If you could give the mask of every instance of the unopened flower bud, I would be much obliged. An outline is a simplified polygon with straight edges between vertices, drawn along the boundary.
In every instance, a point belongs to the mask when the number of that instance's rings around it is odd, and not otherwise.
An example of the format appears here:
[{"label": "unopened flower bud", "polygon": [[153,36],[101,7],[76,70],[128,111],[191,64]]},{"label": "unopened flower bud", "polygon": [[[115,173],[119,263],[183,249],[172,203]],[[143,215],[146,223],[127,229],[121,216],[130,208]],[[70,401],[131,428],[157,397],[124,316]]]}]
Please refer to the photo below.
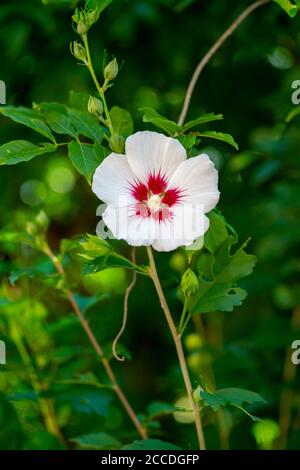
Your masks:
[{"label": "unopened flower bud", "polygon": [[95,115],[102,115],[103,111],[103,105],[101,101],[97,98],[93,96],[90,95],[89,97],[88,104],[88,110],[90,114]]},{"label": "unopened flower bud", "polygon": [[115,79],[117,77],[119,69],[117,60],[115,58],[107,64],[104,70],[104,77],[105,79],[110,81]]},{"label": "unopened flower bud", "polygon": [[96,10],[91,10],[86,13],[86,24],[90,27],[94,24],[96,23],[99,18],[99,12]]},{"label": "unopened flower bud", "polygon": [[86,53],[85,49],[83,45],[76,41],[75,41],[71,43],[71,47],[70,48],[72,53],[76,59],[81,61],[86,62]]},{"label": "unopened flower bud", "polygon": [[204,390],[199,384],[196,389],[193,392],[193,397],[195,402],[199,405],[203,400],[202,395],[201,397],[201,392],[204,392]]},{"label": "unopened flower bud", "polygon": [[183,294],[185,298],[188,298],[194,295],[195,295],[199,288],[199,282],[197,277],[195,273],[189,268],[188,268],[183,275],[181,281],[181,289]]},{"label": "unopened flower bud", "polygon": [[48,230],[50,222],[48,217],[46,213],[42,210],[37,214],[37,215],[35,220],[41,230],[41,231],[45,232]]},{"label": "unopened flower bud", "polygon": [[39,232],[39,227],[35,223],[30,221],[26,223],[26,232],[33,237],[35,237]]},{"label": "unopened flower bud", "polygon": [[82,20],[80,20],[77,24],[77,33],[82,36],[83,35],[84,35],[88,32],[89,28],[88,24],[87,24]]}]

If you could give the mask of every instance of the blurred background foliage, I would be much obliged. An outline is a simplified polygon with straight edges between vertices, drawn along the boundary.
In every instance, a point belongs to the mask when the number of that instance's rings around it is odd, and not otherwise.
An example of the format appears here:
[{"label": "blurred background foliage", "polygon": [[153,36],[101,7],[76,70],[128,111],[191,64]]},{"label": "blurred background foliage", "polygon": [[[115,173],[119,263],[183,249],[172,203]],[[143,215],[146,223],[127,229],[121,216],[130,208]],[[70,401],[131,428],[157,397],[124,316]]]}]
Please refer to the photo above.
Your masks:
[{"label": "blurred background foliage", "polygon": [[[196,319],[184,338],[189,366],[195,378],[213,369],[218,388],[232,386],[257,390],[269,403],[255,412],[265,421],[255,423],[235,409],[228,408],[217,417],[218,427],[209,413],[205,417],[208,448],[265,449],[280,447],[300,449],[300,408],[299,375],[289,359],[290,343],[300,335],[300,285],[299,281],[300,149],[299,117],[286,125],[285,118],[291,108],[291,82],[300,78],[300,15],[291,20],[276,4],[256,10],[227,42],[205,70],[196,88],[189,114],[193,118],[205,112],[224,113],[223,130],[233,135],[241,147],[238,152],[224,144],[204,144],[202,149],[213,158],[220,172],[221,200],[219,206],[229,223],[235,227],[241,241],[251,237],[250,248],[259,258],[253,274],[242,283],[249,293],[244,305],[227,314],[215,312],[203,315],[203,325]],[[36,263],[42,272],[51,272],[51,264],[29,248],[2,242],[0,256],[1,285],[0,296],[0,336],[7,344],[7,365],[0,365],[0,449],[49,449],[92,446],[77,436],[103,432],[103,447],[116,448],[138,437],[110,390],[97,386],[106,381],[103,371],[65,300],[51,287],[30,278],[8,279],[8,273]],[[145,128],[137,108],[149,106],[173,120],[177,119],[188,81],[197,62],[221,33],[249,2],[207,1],[151,0],[115,0],[89,34],[97,72],[101,72],[104,50],[124,62],[115,86],[109,91],[108,102],[127,108],[135,119],[135,130]],[[70,19],[76,2],[48,0],[3,1],[0,6],[1,79],[7,84],[7,104],[28,106],[45,101],[67,102],[70,90],[94,93],[93,85],[85,68],[75,62],[69,51],[69,44],[75,37]],[[172,342],[150,282],[141,276],[131,296],[129,321],[123,340],[127,361],[121,365],[112,359],[113,366],[135,409],[147,419],[153,437],[176,443],[183,448],[195,447],[194,430],[189,418],[163,412],[155,401],[174,405],[184,394]],[[0,169],[1,186],[0,225],[18,228],[39,209],[44,209],[51,219],[49,234],[51,246],[57,250],[60,240],[95,230],[97,201],[85,180],[77,175],[62,151],[54,156],[43,156],[25,164]],[[106,345],[108,354],[121,322],[122,296],[131,276],[120,267],[82,278],[70,262],[73,281],[83,308],[98,338]],[[174,312],[180,311],[178,281],[184,268],[184,259],[180,252],[157,256],[162,280]],[[1,117],[0,144],[15,139],[35,139],[30,130]],[[97,297],[97,302],[90,305],[86,296]],[[145,262],[145,254],[140,249],[138,257]]]}]

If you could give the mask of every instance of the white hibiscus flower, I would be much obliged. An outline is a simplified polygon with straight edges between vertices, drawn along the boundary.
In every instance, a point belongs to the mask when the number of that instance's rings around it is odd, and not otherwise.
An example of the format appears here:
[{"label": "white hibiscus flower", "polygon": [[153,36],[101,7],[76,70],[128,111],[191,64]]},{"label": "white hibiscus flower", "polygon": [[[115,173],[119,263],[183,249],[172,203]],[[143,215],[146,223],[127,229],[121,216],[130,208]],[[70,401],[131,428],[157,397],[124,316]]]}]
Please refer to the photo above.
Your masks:
[{"label": "white hibiscus flower", "polygon": [[124,239],[132,246],[152,245],[157,251],[171,251],[182,245],[189,246],[207,231],[209,225],[209,221],[205,214],[214,208],[219,200],[218,181],[218,173],[209,157],[204,154],[188,159],[185,149],[179,141],[175,139],[156,132],[145,131],[135,133],[126,139],[126,155],[111,153],[97,168],[94,175],[92,187],[94,192],[107,206],[102,216],[105,223],[116,239]]}]

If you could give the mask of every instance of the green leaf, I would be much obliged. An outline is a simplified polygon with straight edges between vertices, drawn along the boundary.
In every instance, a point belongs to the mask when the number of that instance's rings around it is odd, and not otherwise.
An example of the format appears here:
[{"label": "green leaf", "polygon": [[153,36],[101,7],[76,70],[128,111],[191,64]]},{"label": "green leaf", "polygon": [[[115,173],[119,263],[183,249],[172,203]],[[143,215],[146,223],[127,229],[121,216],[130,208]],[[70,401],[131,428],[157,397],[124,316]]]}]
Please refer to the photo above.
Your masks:
[{"label": "green leaf", "polygon": [[126,138],[133,133],[133,121],[131,116],[129,112],[126,110],[117,106],[111,107],[110,114],[113,126],[114,129],[116,133],[124,138]]},{"label": "green leaf", "polygon": [[92,9],[96,9],[99,13],[101,13],[111,4],[113,0],[88,0],[87,3],[88,7]]},{"label": "green leaf", "polygon": [[71,137],[75,138],[79,135],[73,124],[71,119],[68,115],[67,109],[64,105],[57,103],[40,103],[42,104],[36,105],[36,109],[44,116],[48,124],[54,132],[71,136]]},{"label": "green leaf", "polygon": [[199,292],[190,300],[189,308],[192,313],[203,313],[213,311],[232,311],[233,307],[240,305],[246,296],[246,291],[236,286],[236,282],[240,279],[250,274],[253,270],[256,261],[256,257],[245,252],[246,242],[232,254],[232,247],[236,242],[236,238],[230,235],[217,249],[214,254],[200,254],[197,261],[197,269],[199,273]]},{"label": "green leaf", "polygon": [[221,243],[225,241],[228,236],[228,232],[226,226],[224,218],[219,214],[213,211],[208,215],[208,217],[210,222],[208,231],[206,233],[204,239],[204,244],[207,249],[213,254],[221,244]]},{"label": "green leaf", "polygon": [[46,398],[54,399],[63,404],[67,403],[72,409],[75,412],[88,415],[91,414],[95,414],[100,416],[107,417],[109,413],[109,408],[113,398],[112,392],[107,388],[84,384],[56,384],[52,384],[52,387],[47,391],[40,395]]},{"label": "green leaf", "polygon": [[112,252],[99,256],[92,260],[85,263],[83,273],[84,275],[93,274],[100,271],[110,268],[121,267],[139,272],[144,274],[147,273],[146,268],[137,265],[121,255],[112,251]]},{"label": "green leaf", "polygon": [[300,106],[298,106],[296,107],[289,112],[286,118],[286,122],[288,123],[292,121],[294,118],[300,114]]},{"label": "green leaf", "polygon": [[179,12],[183,11],[183,10],[191,5],[197,1],[198,0],[181,0],[175,7],[175,11]]},{"label": "green leaf", "polygon": [[185,132],[193,127],[198,126],[198,125],[213,121],[222,120],[224,115],[220,114],[209,113],[200,116],[197,118],[188,122],[183,126],[182,131]]},{"label": "green leaf", "polygon": [[77,443],[81,448],[90,449],[110,449],[108,450],[118,449],[121,447],[121,443],[114,437],[104,432],[100,432],[98,433],[91,433],[76,437],[70,439],[71,441]]},{"label": "green leaf", "polygon": [[250,414],[244,407],[245,404],[255,405],[256,404],[266,404],[265,399],[260,395],[258,393],[243,389],[235,388],[223,388],[225,389],[220,389],[214,392],[207,392],[200,389],[200,399],[202,399],[205,405],[211,408],[215,411],[221,408],[229,405],[237,407],[243,411],[255,421],[260,419]]},{"label": "green leaf", "polygon": [[17,164],[22,162],[26,162],[32,159],[37,156],[47,153],[54,152],[57,148],[55,145],[46,143],[41,145],[35,145],[30,142],[22,140],[15,140],[0,146],[0,164],[12,165]]},{"label": "green leaf", "polygon": [[234,147],[237,151],[239,149],[238,145],[230,134],[222,133],[223,132],[209,131],[205,131],[203,132],[197,132],[196,135],[200,137],[210,138],[222,141],[227,143]]},{"label": "green leaf", "polygon": [[47,138],[48,138],[53,142],[55,142],[55,139],[50,129],[41,118],[38,112],[35,110],[23,107],[6,106],[0,108],[0,113],[16,122],[24,125],[28,127]]},{"label": "green leaf", "polygon": [[17,413],[15,409],[9,401],[1,394],[0,397],[0,413],[2,425],[0,428],[0,449],[5,450],[14,450],[22,448],[22,442],[24,438],[22,430],[21,425],[19,421]]},{"label": "green leaf", "polygon": [[173,412],[178,411],[178,407],[174,406],[174,405],[162,402],[158,402],[156,401],[150,404],[147,408],[148,416],[149,414],[149,419],[155,419],[160,416],[172,414]]},{"label": "green leaf", "polygon": [[73,125],[78,135],[82,135],[92,140],[92,141],[100,143],[102,141],[104,134],[104,130],[94,118],[87,112],[81,111],[74,109],[68,108],[67,111]]},{"label": "green leaf", "polygon": [[17,270],[11,271],[8,278],[10,283],[13,285],[15,285],[17,281],[23,277],[30,279],[37,279],[41,281],[46,281],[49,275],[56,274],[52,264],[52,267],[50,263],[43,263],[45,264],[40,264],[33,266],[21,268]]},{"label": "green leaf", "polygon": [[292,3],[288,0],[272,0],[276,2],[291,18],[295,17],[298,11],[298,6]]},{"label": "green leaf", "polygon": [[83,251],[85,254],[87,259],[92,259],[98,256],[102,256],[103,255],[111,252],[112,248],[109,243],[105,240],[104,240],[97,236],[88,234],[86,239],[80,243],[81,248],[82,246]]},{"label": "green leaf", "polygon": [[150,122],[155,126],[163,130],[169,134],[169,135],[173,135],[181,131],[181,126],[177,125],[175,122],[171,121],[163,116],[162,116],[153,109],[148,107],[143,107],[145,108],[140,108],[139,110],[144,113],[143,120],[145,122]]},{"label": "green leaf", "polygon": [[144,440],[136,440],[132,443],[122,447],[122,450],[180,450],[182,449],[174,444],[156,439],[146,439]]},{"label": "green leaf", "polygon": [[87,260],[84,265],[83,274],[93,274],[108,268],[121,267],[137,271],[144,274],[147,273],[147,268],[137,265],[120,254],[114,252],[112,248],[108,242],[96,236],[88,235],[86,240],[80,243],[82,250],[79,254]]},{"label": "green leaf", "polygon": [[97,167],[102,160],[104,153],[100,154],[99,147],[95,147],[88,144],[83,143],[75,141],[71,141],[68,146],[68,154],[71,161],[73,165],[81,175],[85,176],[88,182],[91,183],[91,179]]},{"label": "green leaf", "polygon": [[177,140],[184,146],[186,150],[188,150],[194,146],[196,142],[197,137],[193,134],[188,134],[190,135],[181,135],[177,137]]},{"label": "green leaf", "polygon": [[80,111],[86,111],[88,106],[89,96],[87,93],[77,92],[71,90],[69,94],[69,104],[72,109],[76,109]]},{"label": "green leaf", "polygon": [[14,231],[1,230],[0,233],[0,242],[7,243],[22,243],[30,245],[33,245],[33,241],[31,236],[28,233],[19,231],[16,232]]}]

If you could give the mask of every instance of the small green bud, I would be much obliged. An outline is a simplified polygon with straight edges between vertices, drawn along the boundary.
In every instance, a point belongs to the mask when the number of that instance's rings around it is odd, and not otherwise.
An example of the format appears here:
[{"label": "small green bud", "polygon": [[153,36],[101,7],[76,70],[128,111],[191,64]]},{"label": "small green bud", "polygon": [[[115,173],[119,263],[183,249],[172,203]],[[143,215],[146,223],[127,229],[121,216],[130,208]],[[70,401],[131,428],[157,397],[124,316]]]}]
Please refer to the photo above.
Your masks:
[{"label": "small green bud", "polygon": [[194,295],[195,295],[199,288],[199,282],[197,277],[195,273],[189,268],[188,268],[183,275],[181,281],[181,289],[183,294],[185,298],[188,298]]},{"label": "small green bud", "polygon": [[27,222],[26,225],[26,232],[33,237],[37,236],[39,233],[39,228],[37,224],[33,222]]},{"label": "small green bud", "polygon": [[96,23],[99,17],[99,11],[97,10],[80,9],[76,9],[74,14],[72,18],[73,20],[77,25],[77,33],[82,36],[86,34],[92,25]]},{"label": "small green bud", "polygon": [[193,351],[201,349],[204,345],[204,341],[202,336],[201,336],[197,333],[191,333],[185,337],[185,344],[186,348],[190,351]]},{"label": "small green bud", "polygon": [[205,390],[199,385],[198,385],[196,389],[193,392],[193,397],[195,402],[199,405],[203,400],[201,396],[201,392]]},{"label": "small green bud", "polygon": [[102,115],[103,111],[103,105],[101,101],[97,98],[93,96],[90,95],[89,98],[88,105],[87,107],[90,114],[95,115]]},{"label": "small green bud", "polygon": [[29,220],[26,224],[26,230],[28,234],[32,236],[35,240],[37,243],[37,239],[44,234],[47,230],[49,226],[49,219],[45,212],[42,210],[36,215],[35,219]]},{"label": "small green bud", "polygon": [[99,17],[99,12],[96,10],[91,10],[87,12],[86,15],[85,20],[86,18],[86,24],[90,27],[98,21]]},{"label": "small green bud", "polygon": [[83,45],[76,41],[73,41],[70,46],[70,48],[71,52],[76,59],[81,61],[85,62],[87,61],[85,48],[84,47]]},{"label": "small green bud", "polygon": [[83,20],[79,20],[79,22],[77,24],[77,33],[82,36],[86,34],[88,32],[89,28],[89,27]]},{"label": "small green bud", "polygon": [[117,77],[119,69],[117,59],[115,58],[107,64],[104,70],[104,77],[105,79],[110,81],[115,79]]},{"label": "small green bud", "polygon": [[48,217],[46,213],[42,210],[37,214],[36,219],[37,224],[41,230],[41,231],[46,232],[48,229],[50,222]]}]

